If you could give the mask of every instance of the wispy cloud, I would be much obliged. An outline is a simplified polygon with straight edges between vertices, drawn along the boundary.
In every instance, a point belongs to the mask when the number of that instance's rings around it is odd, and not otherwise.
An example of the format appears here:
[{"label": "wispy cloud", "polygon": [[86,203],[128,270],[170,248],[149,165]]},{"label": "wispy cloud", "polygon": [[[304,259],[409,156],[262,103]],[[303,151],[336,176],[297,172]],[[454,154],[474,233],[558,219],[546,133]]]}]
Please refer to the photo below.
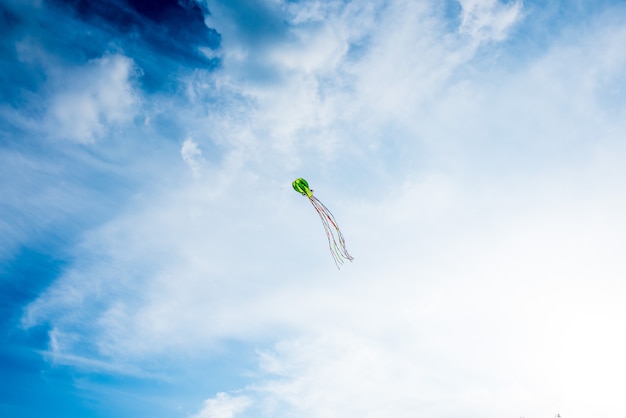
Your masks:
[{"label": "wispy cloud", "polygon": [[104,136],[107,130],[116,129],[121,124],[131,122],[137,110],[139,98],[132,85],[133,61],[119,54],[95,59],[82,68],[58,70],[51,77],[51,89],[56,90],[47,106],[47,114],[42,129],[54,138],[73,140],[82,143],[90,143]]},{"label": "wispy cloud", "polygon": [[195,418],[234,418],[247,408],[250,402],[249,399],[243,396],[239,396],[233,397],[225,393],[221,392],[214,398],[205,401],[204,409],[192,417]]},{"label": "wispy cloud", "polygon": [[497,0],[459,0],[462,8],[461,19],[460,32],[468,35],[480,42],[491,41],[500,41],[504,40],[511,29],[522,17],[522,2],[518,1],[509,3],[503,3]]},{"label": "wispy cloud", "polygon": [[200,174],[201,166],[204,160],[202,156],[202,152],[199,148],[197,143],[190,138],[187,138],[183,143],[181,149],[181,156],[184,162],[188,165],[192,172],[195,177],[198,177]]},{"label": "wispy cloud", "polygon": [[[49,357],[58,364],[86,371],[137,376],[190,375],[189,363],[219,354],[230,341],[256,348],[257,356],[239,360],[256,364],[237,387],[219,387],[219,370],[194,379],[195,400],[187,401],[184,416],[224,418],[255,416],[413,416],[416,411],[432,417],[544,416],[558,409],[563,416],[589,416],[624,409],[619,397],[626,344],[619,331],[622,308],[625,191],[623,90],[626,56],[621,19],[597,13],[576,37],[551,35],[547,48],[528,47],[514,37],[527,31],[538,8],[526,9],[523,2],[463,1],[452,21],[435,2],[206,2],[206,22],[220,34],[220,44],[208,49],[220,66],[187,61],[155,91],[141,83],[154,56],[120,38],[118,51],[101,53],[77,63],[45,66],[51,77],[41,84],[44,126],[74,141],[54,141],[66,161],[76,161],[94,177],[103,171],[112,178],[95,196],[117,193],[122,197],[65,248],[68,260],[59,277],[23,311],[23,328],[49,327]],[[338,273],[328,253],[323,232],[310,205],[290,189],[292,179],[304,175],[339,220],[356,261]],[[10,207],[28,207],[29,220],[44,212],[51,199],[30,204],[16,188]],[[3,149],[5,161],[49,161],[38,153],[21,160]],[[624,11],[617,6],[608,10],[623,17]],[[69,179],[61,169],[54,181]],[[10,225],[5,228],[16,238],[18,230]]]}]

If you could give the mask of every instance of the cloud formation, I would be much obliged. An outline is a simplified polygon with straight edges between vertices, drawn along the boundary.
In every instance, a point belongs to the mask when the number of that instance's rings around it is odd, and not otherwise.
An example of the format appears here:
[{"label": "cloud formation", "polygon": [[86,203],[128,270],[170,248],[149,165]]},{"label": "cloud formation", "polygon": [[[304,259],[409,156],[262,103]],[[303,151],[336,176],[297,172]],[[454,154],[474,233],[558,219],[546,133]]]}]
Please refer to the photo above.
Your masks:
[{"label": "cloud formation", "polygon": [[245,397],[241,396],[236,397],[232,397],[225,393],[220,392],[213,398],[206,401],[203,409],[197,414],[192,417],[195,418],[233,418],[246,409],[249,404],[249,400]]},{"label": "cloud formation", "polygon": [[[519,2],[461,1],[456,16],[437,2],[207,2],[198,6],[221,41],[208,50],[220,65],[186,60],[173,72],[168,64],[153,76],[165,83],[148,88],[142,77],[152,71],[156,50],[128,42],[130,34],[119,29],[119,50],[45,67],[51,77],[40,83],[44,120],[68,141],[55,141],[59,164],[72,161],[92,175],[87,183],[96,196],[112,194],[115,202],[63,247],[66,261],[56,278],[25,306],[20,324],[31,332],[44,328],[47,339],[42,349],[53,366],[81,372],[86,380],[98,375],[171,382],[177,388],[164,397],[185,407],[158,410],[162,414],[197,418],[411,416],[417,412],[431,417],[544,416],[554,413],[581,417],[626,410],[621,398],[626,342],[618,331],[623,317],[625,226],[624,156],[623,77],[626,66],[622,7],[612,6],[588,19],[583,31],[563,23],[550,34],[532,32],[541,11]],[[356,262],[337,272],[327,250],[322,228],[307,202],[290,189],[291,180],[303,175],[339,220]],[[18,187],[11,189],[11,207],[29,208],[24,225],[62,199],[26,200]],[[2,156],[16,167],[48,159],[32,151],[21,161],[5,147]],[[135,10],[132,18],[154,28],[160,20]],[[523,39],[542,37],[546,47],[527,46]],[[23,57],[41,50],[22,40]],[[61,169],[53,177],[58,183],[70,179]],[[67,226],[66,219],[37,225]],[[105,29],[85,18],[79,24]],[[94,182],[104,172],[111,181]],[[12,222],[5,230],[19,236]]]},{"label": "cloud formation", "polygon": [[137,109],[139,98],[132,85],[133,62],[125,56],[115,55],[92,60],[83,68],[59,71],[53,75],[52,88],[57,91],[51,98],[49,103],[45,126],[45,131],[55,138],[67,139],[83,143],[90,143],[104,136],[107,129],[115,129],[118,125],[131,121]]},{"label": "cloud formation", "polygon": [[189,167],[193,173],[194,177],[198,177],[200,175],[201,165],[204,160],[202,156],[202,152],[199,148],[197,143],[190,138],[187,138],[183,143],[181,150],[181,156],[183,160]]},{"label": "cloud formation", "polygon": [[522,1],[517,1],[506,4],[496,0],[459,0],[462,9],[461,18],[460,32],[466,34],[480,42],[491,41],[502,41],[506,39],[508,33],[511,29],[522,17]]}]

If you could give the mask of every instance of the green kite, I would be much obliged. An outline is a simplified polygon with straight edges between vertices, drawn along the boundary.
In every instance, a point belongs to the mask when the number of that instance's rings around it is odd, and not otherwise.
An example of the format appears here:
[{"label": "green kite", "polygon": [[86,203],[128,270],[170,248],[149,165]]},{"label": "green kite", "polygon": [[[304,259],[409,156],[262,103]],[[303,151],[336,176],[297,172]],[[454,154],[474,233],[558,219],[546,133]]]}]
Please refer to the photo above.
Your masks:
[{"label": "green kite", "polygon": [[317,212],[321,219],[328,239],[330,251],[338,268],[347,260],[352,261],[353,257],[348,252],[346,248],[345,240],[334,217],[330,211],[313,195],[313,191],[309,187],[308,183],[304,178],[299,178],[293,181],[292,185],[295,191],[307,197]]}]

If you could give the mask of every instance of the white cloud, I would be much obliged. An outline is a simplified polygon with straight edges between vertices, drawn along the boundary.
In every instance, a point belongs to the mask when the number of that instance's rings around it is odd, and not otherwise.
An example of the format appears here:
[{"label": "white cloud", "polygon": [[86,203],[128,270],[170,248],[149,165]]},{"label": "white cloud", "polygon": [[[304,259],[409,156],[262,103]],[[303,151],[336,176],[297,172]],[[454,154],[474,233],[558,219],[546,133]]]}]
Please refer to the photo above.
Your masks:
[{"label": "white cloud", "polygon": [[513,26],[523,17],[522,10],[522,1],[511,2],[507,4],[497,0],[458,0],[462,8],[460,32],[468,35],[479,42],[498,41],[504,40]]},{"label": "white cloud", "polygon": [[[53,347],[58,359],[82,367],[76,356],[85,352],[121,371],[125,365],[152,368],[157,358],[167,365],[182,354],[211,355],[222,340],[262,345],[259,368],[239,397],[218,393],[196,417],[231,417],[268,411],[276,417],[430,416],[545,416],[558,410],[563,416],[580,417],[626,410],[621,397],[626,343],[618,331],[624,314],[623,251],[626,247],[624,171],[623,120],[602,98],[623,72],[623,31],[616,26],[586,34],[589,43],[558,42],[543,57],[514,69],[494,69],[486,76],[462,66],[475,58],[465,41],[448,32],[426,2],[392,2],[381,8],[347,6],[331,13],[309,2],[302,14],[289,10],[299,21],[317,25],[296,27],[287,41],[264,45],[259,59],[275,66],[276,78],[266,84],[251,80],[245,69],[250,50],[237,58],[242,66],[229,63],[229,41],[224,43],[225,68],[215,75],[197,74],[187,80],[193,109],[178,116],[194,134],[177,152],[194,171],[203,141],[214,141],[226,151],[215,164],[215,175],[190,183],[171,172],[172,182],[153,193],[140,194],[115,219],[88,233],[62,277],[26,310],[25,326],[49,322],[56,327]],[[306,176],[341,224],[356,262],[337,273],[314,211],[289,185],[296,173]],[[464,2],[465,31],[482,40],[499,40],[517,17],[519,3]],[[224,35],[237,36],[224,13]],[[585,68],[586,84],[579,84],[580,68]]]},{"label": "white cloud", "polygon": [[191,138],[187,138],[183,143],[181,149],[181,155],[183,160],[188,166],[191,170],[193,174],[196,178],[200,176],[201,170],[201,166],[204,161],[201,150],[196,142]]},{"label": "white cloud", "polygon": [[221,392],[213,398],[206,400],[203,409],[198,414],[194,414],[192,418],[235,418],[250,405],[250,400],[244,396],[235,396],[233,397],[225,393]]},{"label": "white cloud", "polygon": [[[261,359],[266,372],[274,376],[255,388],[258,403],[278,404],[274,416],[322,417],[327,416],[412,416],[413,411],[427,411],[429,416],[538,416],[557,410],[570,416],[586,417],[602,405],[605,411],[625,409],[616,391],[624,389],[620,376],[626,369],[626,363],[618,353],[626,348],[626,338],[617,331],[626,311],[619,301],[626,291],[620,278],[625,272],[619,253],[626,245],[621,236],[626,226],[619,213],[625,206],[626,200],[612,201],[612,186],[588,198],[590,205],[580,205],[579,196],[560,196],[537,201],[534,195],[551,196],[566,184],[559,182],[556,189],[538,187],[519,196],[502,190],[492,196],[466,196],[445,205],[439,219],[426,215],[421,222],[405,219],[357,231],[358,273],[327,290],[330,294],[308,294],[322,307],[303,326],[311,329],[304,338],[285,340]],[[380,212],[393,219],[407,206],[423,217],[423,189],[414,189],[399,201],[391,202]],[[402,242],[402,247],[378,248],[374,257],[375,242]],[[485,218],[496,214],[492,209],[480,214],[491,200],[500,211],[492,221]],[[454,212],[458,218],[448,229],[442,225]],[[366,212],[360,222],[381,217]],[[568,184],[575,190],[577,179]],[[594,402],[590,402],[586,395],[593,394]]]},{"label": "white cloud", "polygon": [[53,72],[53,87],[56,91],[47,106],[46,132],[53,137],[85,143],[91,143],[102,137],[109,131],[119,125],[131,121],[136,111],[139,99],[131,83],[134,67],[132,60],[120,55],[109,55],[91,61],[81,68],[65,69]]}]

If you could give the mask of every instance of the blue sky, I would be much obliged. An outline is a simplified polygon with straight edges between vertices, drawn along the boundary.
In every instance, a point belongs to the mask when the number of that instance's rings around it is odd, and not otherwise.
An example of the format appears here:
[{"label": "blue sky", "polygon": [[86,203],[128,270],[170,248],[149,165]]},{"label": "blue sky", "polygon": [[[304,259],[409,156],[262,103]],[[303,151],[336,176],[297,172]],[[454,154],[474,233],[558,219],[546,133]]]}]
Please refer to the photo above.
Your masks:
[{"label": "blue sky", "polygon": [[[0,0],[0,329],[0,416],[241,418],[260,417],[554,417],[622,416],[626,414],[625,375],[626,217],[626,7],[619,1],[392,0],[388,1],[161,1],[158,6],[140,0]],[[337,270],[330,255],[322,226],[309,203],[290,188],[296,177],[304,177],[338,219],[355,261]]]}]

